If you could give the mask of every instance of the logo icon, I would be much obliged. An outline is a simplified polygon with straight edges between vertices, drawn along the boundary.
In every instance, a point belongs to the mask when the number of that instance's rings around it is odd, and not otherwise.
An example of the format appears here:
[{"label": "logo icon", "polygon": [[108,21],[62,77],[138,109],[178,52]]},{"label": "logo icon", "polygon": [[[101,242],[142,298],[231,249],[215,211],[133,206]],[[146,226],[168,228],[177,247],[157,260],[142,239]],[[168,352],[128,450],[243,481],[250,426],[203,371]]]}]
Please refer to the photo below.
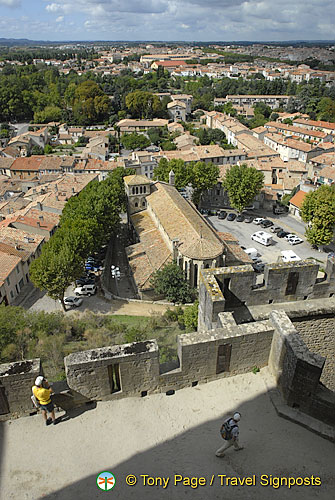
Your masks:
[{"label": "logo icon", "polygon": [[115,486],[115,478],[113,474],[109,472],[102,472],[100,473],[99,473],[96,480],[98,488],[102,490],[107,491],[111,489]]}]

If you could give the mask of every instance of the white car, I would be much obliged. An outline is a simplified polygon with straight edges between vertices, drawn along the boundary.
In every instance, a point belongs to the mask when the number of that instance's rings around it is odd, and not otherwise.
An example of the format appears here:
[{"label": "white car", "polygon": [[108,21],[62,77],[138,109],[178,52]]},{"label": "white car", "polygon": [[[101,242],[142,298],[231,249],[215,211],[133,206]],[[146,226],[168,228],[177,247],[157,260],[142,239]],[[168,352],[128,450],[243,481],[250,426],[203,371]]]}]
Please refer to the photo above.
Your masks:
[{"label": "white car", "polygon": [[287,238],[287,240],[290,245],[294,245],[302,243],[304,241],[299,237],[294,235],[294,236],[290,237],[292,238]]},{"label": "white car", "polygon": [[253,221],[254,224],[259,225],[266,219],[262,218],[255,218]]},{"label": "white car", "polygon": [[288,240],[293,237],[297,237],[296,236],[294,233],[290,233],[288,234],[283,238],[286,240]]},{"label": "white car", "polygon": [[74,307],[78,307],[83,303],[83,299],[81,298],[69,296],[70,297],[64,297],[64,304],[68,306]]}]

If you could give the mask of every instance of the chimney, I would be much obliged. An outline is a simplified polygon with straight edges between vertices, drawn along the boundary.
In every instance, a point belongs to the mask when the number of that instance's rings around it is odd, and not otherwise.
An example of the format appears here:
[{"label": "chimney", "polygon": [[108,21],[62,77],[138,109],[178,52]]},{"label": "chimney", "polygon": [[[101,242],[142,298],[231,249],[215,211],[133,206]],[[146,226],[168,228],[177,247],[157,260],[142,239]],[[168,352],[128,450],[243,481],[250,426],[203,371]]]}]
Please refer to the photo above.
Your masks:
[{"label": "chimney", "polygon": [[41,214],[39,217],[40,222],[41,221],[43,221],[43,217]]},{"label": "chimney", "polygon": [[58,201],[59,201],[58,195],[55,196],[57,202]]},{"label": "chimney", "polygon": [[40,227],[40,223],[41,222],[37,221],[37,226]]},{"label": "chimney", "polygon": [[175,175],[172,169],[169,173],[169,184],[174,186],[175,184]]},{"label": "chimney", "polygon": [[72,188],[72,192],[74,195],[75,191],[74,187],[72,187]]},{"label": "chimney", "polygon": [[43,208],[41,203],[39,202],[37,202],[37,209],[41,211],[43,211]]}]

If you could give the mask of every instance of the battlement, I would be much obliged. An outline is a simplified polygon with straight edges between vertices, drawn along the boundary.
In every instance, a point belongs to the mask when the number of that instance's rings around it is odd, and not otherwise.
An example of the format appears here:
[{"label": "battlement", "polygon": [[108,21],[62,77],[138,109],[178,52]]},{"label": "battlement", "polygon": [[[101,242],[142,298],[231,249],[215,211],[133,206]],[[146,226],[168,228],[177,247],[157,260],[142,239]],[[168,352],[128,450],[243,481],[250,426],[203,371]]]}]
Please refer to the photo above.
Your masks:
[{"label": "battlement", "polygon": [[251,265],[236,266],[211,269],[202,269],[200,274],[199,293],[199,307],[198,330],[212,329],[217,325],[219,312],[230,311],[247,306],[277,303],[282,303],[288,301],[305,300],[324,297],[332,297],[335,292],[335,258],[328,258],[324,278],[318,278],[319,266],[315,261],[307,262],[302,261],[293,263],[279,263],[266,265],[264,271],[264,278],[262,282],[258,282],[259,276],[254,271]]}]

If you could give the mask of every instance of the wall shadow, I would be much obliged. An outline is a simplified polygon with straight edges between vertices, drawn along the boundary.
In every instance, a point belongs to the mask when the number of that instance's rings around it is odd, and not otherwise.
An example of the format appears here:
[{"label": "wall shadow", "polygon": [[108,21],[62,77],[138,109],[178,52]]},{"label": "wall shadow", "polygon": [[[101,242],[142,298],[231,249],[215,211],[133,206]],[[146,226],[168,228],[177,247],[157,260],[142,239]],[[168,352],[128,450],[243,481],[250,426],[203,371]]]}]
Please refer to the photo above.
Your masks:
[{"label": "wall shadow", "polygon": [[[315,498],[330,500],[332,484],[331,459],[333,452],[333,444],[288,421],[277,416],[269,400],[266,392],[238,406],[231,405],[231,415],[236,409],[242,413],[240,443],[246,447],[240,452],[229,449],[224,458],[216,458],[215,452],[223,443],[219,431],[222,421],[228,414],[222,414],[222,418],[216,418],[183,432],[175,438],[167,440],[142,452],[137,451],[145,442],[150,432],[150,422],[143,422],[133,430],[134,434],[133,443],[126,451],[132,454],[128,460],[118,461],[118,449],[107,442],[105,447],[98,444],[105,456],[104,467],[79,481],[73,483],[50,494],[39,497],[48,500],[70,500],[75,499],[86,500],[106,498],[107,493],[98,489],[96,483],[96,476],[104,470],[112,472],[116,479],[116,485],[110,493],[111,497],[120,500],[146,499],[147,500],[218,499],[239,500],[267,500],[268,498],[300,500],[311,500]],[[260,484],[262,474],[283,477],[302,477],[320,476],[322,480],[322,487],[311,486],[288,488],[284,486],[277,489]],[[219,475],[241,478],[256,475],[256,486],[243,486],[221,485]],[[207,484],[194,489],[181,483],[172,484],[175,473],[187,477],[205,477]],[[170,477],[170,484],[164,489],[160,486],[144,486],[143,475],[154,477]],[[135,486],[128,486],[125,479],[128,474],[137,476],[138,482]],[[79,457],[74,452],[73,460],[87,460],[91,452],[87,449],[87,457]],[[212,475],[216,475],[213,484],[209,485]],[[120,441],[124,431],[120,425]],[[169,425],[175,427],[172,419]],[[134,417],[129,415],[130,423]],[[76,442],[72,447],[76,450]],[[124,440],[129,441],[125,434]],[[168,399],[173,402],[173,396]]]}]

